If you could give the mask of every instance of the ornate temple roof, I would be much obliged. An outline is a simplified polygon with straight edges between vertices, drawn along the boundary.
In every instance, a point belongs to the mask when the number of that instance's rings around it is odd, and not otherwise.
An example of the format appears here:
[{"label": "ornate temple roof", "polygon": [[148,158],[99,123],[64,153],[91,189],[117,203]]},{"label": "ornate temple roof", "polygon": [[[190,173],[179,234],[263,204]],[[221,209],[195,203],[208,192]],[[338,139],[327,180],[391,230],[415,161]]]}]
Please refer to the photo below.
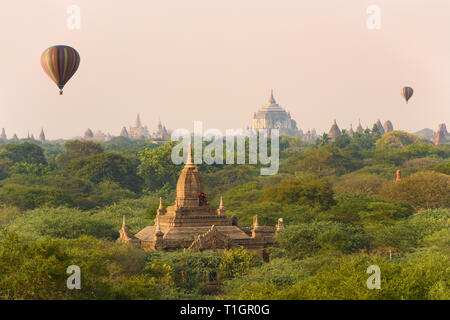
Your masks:
[{"label": "ornate temple roof", "polygon": [[176,199],[176,206],[197,207],[199,199],[197,194],[204,193],[204,184],[202,178],[199,173],[193,161],[191,151],[191,145],[189,145],[187,158],[185,167],[182,170],[178,180],[176,190],[177,194]]},{"label": "ornate temple roof", "polygon": [[378,119],[376,123],[377,126],[380,134],[384,134],[385,132],[385,131],[382,125],[380,120]]},{"label": "ornate temple roof", "polygon": [[391,121],[389,120],[385,121],[385,122],[383,126],[385,133],[386,133],[390,132],[394,130],[393,127],[393,125]]},{"label": "ornate temple roof", "polygon": [[192,159],[191,149],[189,145],[187,160],[178,180],[177,187],[177,192],[175,204],[164,209],[161,198],[154,225],[146,227],[135,235],[130,234],[124,219],[120,234],[119,241],[128,242],[143,249],[151,249],[164,248],[164,250],[174,250],[184,248],[192,250],[221,249],[236,248],[242,246],[254,251],[263,257],[263,249],[274,244],[273,236],[277,229],[271,226],[259,226],[256,218],[252,227],[239,227],[236,218],[227,219],[222,196],[218,210],[205,202],[200,201],[199,194],[204,194],[204,186],[203,181]]},{"label": "ornate temple roof", "polygon": [[438,129],[433,140],[433,141],[436,145],[445,144],[448,142],[449,133],[448,132],[445,124],[443,123],[441,124],[439,124]]},{"label": "ornate temple roof", "polygon": [[331,140],[335,140],[340,134],[341,136],[341,131],[338,126],[336,120],[333,120],[333,122],[328,134]]},{"label": "ornate temple roof", "polygon": [[364,131],[364,130],[361,124],[360,119],[358,122],[358,125],[356,129],[356,132],[361,133],[365,132]]}]

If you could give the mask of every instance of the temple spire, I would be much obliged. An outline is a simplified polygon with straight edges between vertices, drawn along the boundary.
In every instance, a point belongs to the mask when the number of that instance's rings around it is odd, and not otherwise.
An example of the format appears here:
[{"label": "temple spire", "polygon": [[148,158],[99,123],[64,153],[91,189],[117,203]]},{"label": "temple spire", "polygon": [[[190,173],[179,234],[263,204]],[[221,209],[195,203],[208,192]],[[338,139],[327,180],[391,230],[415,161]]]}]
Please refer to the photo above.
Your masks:
[{"label": "temple spire", "polygon": [[270,97],[269,102],[271,105],[274,104],[276,104],[276,102],[274,98],[273,91],[273,89],[271,89],[271,93]]},{"label": "temple spire", "polygon": [[140,116],[138,112],[136,120],[136,124],[135,126],[139,128],[142,126],[141,123]]},{"label": "temple spire", "polygon": [[220,200],[220,202],[219,207],[217,211],[218,215],[224,215],[226,211],[223,204],[223,199],[221,195]]},{"label": "temple spire", "polygon": [[161,229],[160,224],[159,217],[159,213],[156,217],[155,226],[155,235],[158,239],[158,237],[162,237],[164,234]]},{"label": "temple spire", "polygon": [[258,218],[258,217],[259,216],[255,215],[253,224],[253,228],[255,229],[259,227]]},{"label": "temple spire", "polygon": [[220,209],[224,208],[223,202],[223,198],[221,195],[220,200],[219,209]]},{"label": "temple spire", "polygon": [[157,210],[157,214],[159,215],[162,214],[160,215],[164,214],[164,210],[162,202],[162,197],[160,197],[159,204],[159,206]]},{"label": "temple spire", "polygon": [[187,155],[186,166],[193,166],[194,164],[192,157],[191,149],[191,145],[189,142],[188,146]]}]

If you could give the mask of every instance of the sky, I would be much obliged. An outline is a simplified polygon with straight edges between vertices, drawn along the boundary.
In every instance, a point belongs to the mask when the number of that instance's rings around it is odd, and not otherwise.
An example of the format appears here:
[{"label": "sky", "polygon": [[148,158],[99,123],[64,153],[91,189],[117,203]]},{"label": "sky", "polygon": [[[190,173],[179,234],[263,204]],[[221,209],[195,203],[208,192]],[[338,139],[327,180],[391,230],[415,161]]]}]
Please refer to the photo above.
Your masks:
[{"label": "sky", "polygon": [[[253,113],[266,103],[272,88],[278,103],[290,112],[299,127],[305,131],[313,127],[319,132],[328,131],[334,118],[341,128],[356,127],[359,117],[363,126],[371,127],[376,120],[392,120],[394,128],[414,132],[427,127],[437,131],[438,124],[450,120],[450,1],[445,0],[134,0],[17,0],[2,2],[0,9],[0,38],[2,42],[0,65],[0,128],[4,127],[9,137],[16,133],[22,139],[29,132],[37,136],[42,126],[49,139],[79,137],[89,128],[118,136],[122,127],[134,124],[137,112],[153,132],[159,119],[170,129],[185,128],[192,130],[195,120],[202,120],[204,129],[215,128],[220,130],[244,128],[251,124]],[[45,48],[57,44],[71,45],[80,53],[81,61],[78,71],[66,86],[62,97],[40,66],[40,57]],[[81,10],[81,29],[71,30],[67,26],[69,5],[78,5]],[[369,29],[367,7],[377,5],[381,10],[381,29]],[[407,105],[399,93],[403,86],[412,86],[416,92]]]}]

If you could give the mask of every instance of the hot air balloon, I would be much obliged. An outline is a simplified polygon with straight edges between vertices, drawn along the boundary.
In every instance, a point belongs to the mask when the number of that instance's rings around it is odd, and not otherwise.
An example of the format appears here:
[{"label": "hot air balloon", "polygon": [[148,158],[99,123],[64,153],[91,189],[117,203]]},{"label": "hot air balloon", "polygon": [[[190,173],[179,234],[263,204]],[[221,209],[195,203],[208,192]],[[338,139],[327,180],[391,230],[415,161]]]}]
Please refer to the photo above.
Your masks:
[{"label": "hot air balloon", "polygon": [[414,90],[410,87],[404,87],[402,90],[402,95],[406,101],[407,104],[408,102],[408,101],[412,96],[414,92]]},{"label": "hot air balloon", "polygon": [[57,45],[49,48],[44,51],[41,57],[41,63],[42,67],[46,73],[56,84],[60,90],[60,95],[64,94],[63,93],[63,89],[65,85],[70,79],[74,75],[78,68],[80,63],[80,56],[76,50],[69,46],[61,45]]}]

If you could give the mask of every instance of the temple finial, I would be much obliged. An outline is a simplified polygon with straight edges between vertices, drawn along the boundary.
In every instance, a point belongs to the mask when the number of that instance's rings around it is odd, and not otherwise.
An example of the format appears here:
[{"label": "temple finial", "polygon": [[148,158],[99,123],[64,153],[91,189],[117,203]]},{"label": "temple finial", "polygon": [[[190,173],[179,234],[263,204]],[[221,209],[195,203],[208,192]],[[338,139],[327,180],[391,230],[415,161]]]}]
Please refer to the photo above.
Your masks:
[{"label": "temple finial", "polygon": [[271,89],[271,93],[269,101],[270,104],[276,104],[276,102],[274,98],[273,89]]},{"label": "temple finial", "polygon": [[256,216],[255,214],[253,225],[254,228],[259,227],[258,218],[257,214]]},{"label": "temple finial", "polygon": [[218,210],[217,209],[218,215],[225,215],[226,210],[225,209],[223,204],[223,200],[221,195],[220,200],[220,202]]},{"label": "temple finial", "polygon": [[162,197],[160,197],[160,199],[158,200],[160,200],[159,204],[159,208],[157,209],[163,209],[162,201]]},{"label": "temple finial", "polygon": [[141,125],[141,122],[139,113],[137,114],[136,123],[136,127],[139,127],[140,129]]},{"label": "temple finial", "polygon": [[122,227],[125,227],[126,226],[125,215],[123,215],[123,220]]},{"label": "temple finial", "polygon": [[193,159],[192,158],[191,147],[191,143],[188,144],[188,145],[186,165],[194,165]]}]

